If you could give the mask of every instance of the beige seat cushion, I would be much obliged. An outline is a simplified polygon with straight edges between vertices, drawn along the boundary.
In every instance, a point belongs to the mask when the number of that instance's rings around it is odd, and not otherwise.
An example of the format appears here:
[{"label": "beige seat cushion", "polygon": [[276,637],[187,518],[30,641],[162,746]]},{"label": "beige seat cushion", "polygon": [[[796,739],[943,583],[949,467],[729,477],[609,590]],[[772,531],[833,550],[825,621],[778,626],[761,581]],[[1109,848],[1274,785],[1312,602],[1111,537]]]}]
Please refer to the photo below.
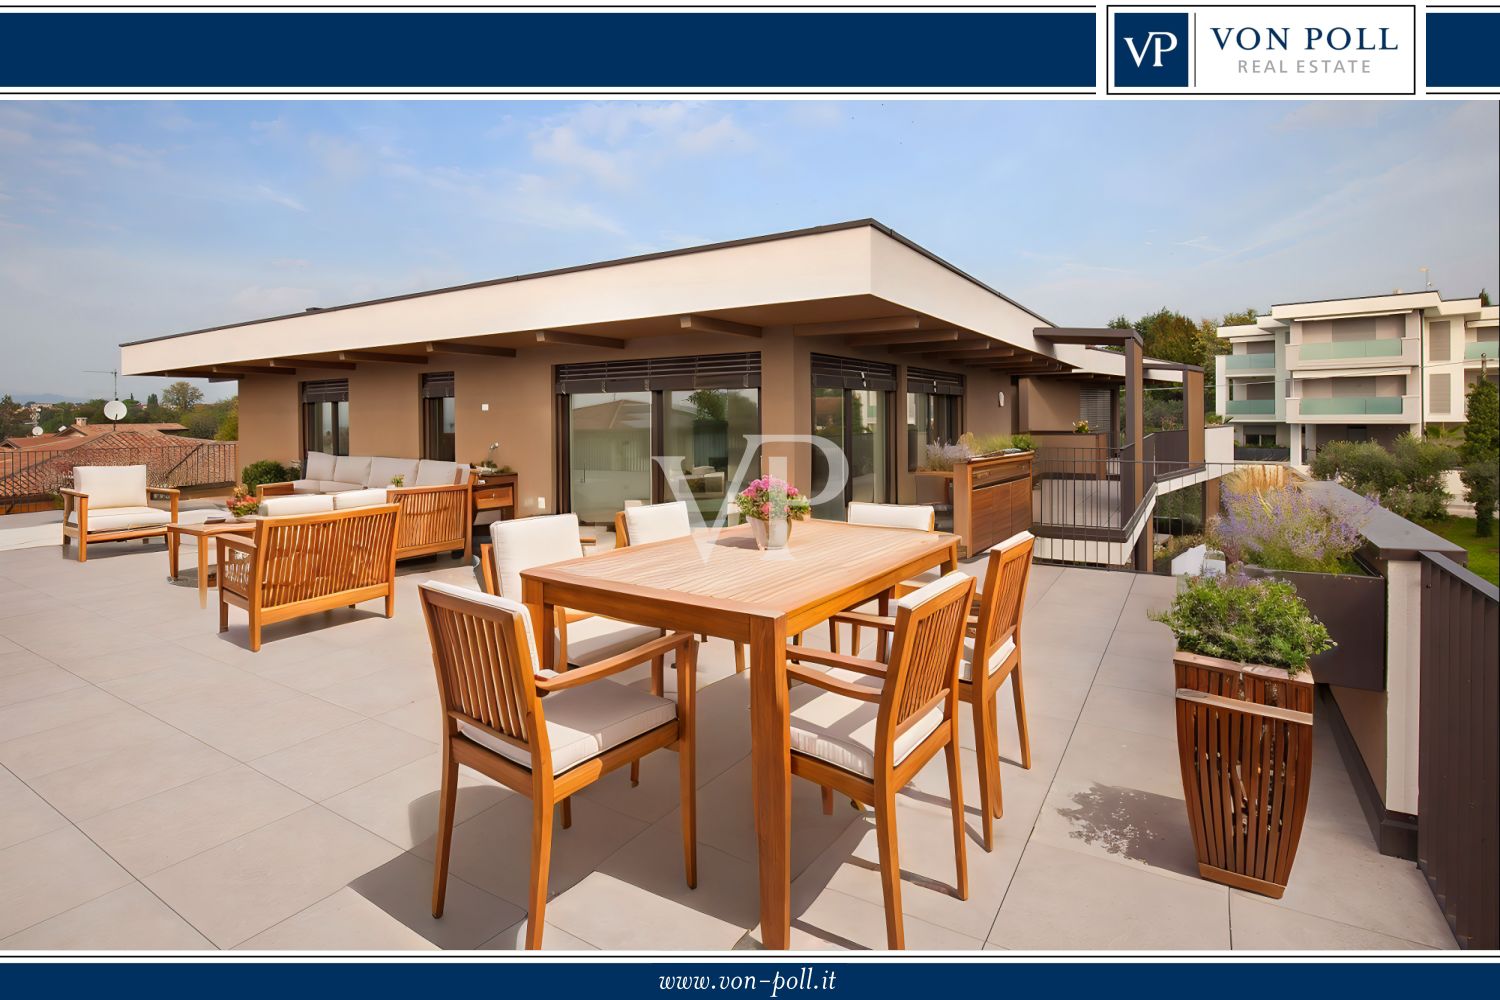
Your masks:
[{"label": "beige seat cushion", "polygon": [[75,467],[73,471],[74,487],[77,491],[88,495],[91,514],[104,508],[144,507],[148,504],[147,487],[147,468],[144,464],[131,466]]},{"label": "beige seat cushion", "polygon": [[[170,514],[166,511],[142,505],[116,507],[97,510],[90,507],[88,518],[88,530],[89,534],[163,526],[170,523]],[[68,524],[77,524],[76,510],[68,514]]]},{"label": "beige seat cushion", "polygon": [[397,476],[402,477],[402,485],[408,487],[416,485],[416,472],[418,463],[416,459],[377,457],[372,459],[365,483],[372,488],[385,488],[392,485],[391,480]]},{"label": "beige seat cushion", "polygon": [[567,626],[568,648],[568,662],[574,666],[585,666],[629,650],[661,637],[665,633],[660,629],[650,628],[603,617],[596,616],[571,623]]},{"label": "beige seat cushion", "polygon": [[294,493],[299,494],[314,494],[321,493],[322,481],[314,479],[300,479],[292,481],[292,488]]},{"label": "beige seat cushion", "polygon": [[296,495],[292,496],[271,497],[263,499],[257,510],[258,515],[266,517],[285,516],[324,513],[334,510],[334,501],[332,497],[324,495]]},{"label": "beige seat cushion", "polygon": [[[676,720],[676,705],[671,701],[604,679],[547,696],[541,703],[553,760],[553,773],[560,773],[651,730]],[[461,721],[459,728],[464,736],[523,766],[531,767],[530,753]]]},{"label": "beige seat cushion", "polygon": [[674,501],[665,503],[625,507],[624,518],[630,545],[647,544],[658,541],[686,537],[692,533],[686,502]]},{"label": "beige seat cushion", "polygon": [[355,488],[364,488],[369,474],[373,457],[344,455],[335,457],[335,465],[332,475],[322,476],[320,478],[337,482],[353,484]]},{"label": "beige seat cushion", "polygon": [[461,463],[425,459],[418,461],[414,479],[407,479],[406,486],[444,486],[461,484],[460,471],[468,468]]},{"label": "beige seat cushion", "polygon": [[370,488],[366,489],[339,492],[333,496],[333,507],[337,510],[377,505],[386,503],[388,494],[386,488]]},{"label": "beige seat cushion", "polygon": [[336,457],[330,454],[310,450],[307,454],[303,474],[306,480],[315,481],[335,478],[334,472],[336,461]]},{"label": "beige seat cushion", "polygon": [[332,480],[321,480],[318,484],[318,492],[325,494],[334,494],[365,489],[362,483],[355,483]]},{"label": "beige seat cushion", "polygon": [[[992,674],[1002,666],[1016,648],[1014,638],[1010,637],[997,647],[989,659],[987,673]],[[966,637],[964,644],[963,660],[960,664],[959,675],[961,680],[968,681],[973,680],[973,666],[975,640],[971,637]]]},{"label": "beige seat cushion", "polygon": [[[844,770],[869,778],[874,776],[874,755],[878,705],[820,689],[808,684],[800,684],[790,691],[790,737],[792,751],[818,758]],[[943,722],[942,706],[936,706],[914,723],[895,741],[894,763],[899,764]],[[881,684],[878,679],[864,678],[858,683]]]}]

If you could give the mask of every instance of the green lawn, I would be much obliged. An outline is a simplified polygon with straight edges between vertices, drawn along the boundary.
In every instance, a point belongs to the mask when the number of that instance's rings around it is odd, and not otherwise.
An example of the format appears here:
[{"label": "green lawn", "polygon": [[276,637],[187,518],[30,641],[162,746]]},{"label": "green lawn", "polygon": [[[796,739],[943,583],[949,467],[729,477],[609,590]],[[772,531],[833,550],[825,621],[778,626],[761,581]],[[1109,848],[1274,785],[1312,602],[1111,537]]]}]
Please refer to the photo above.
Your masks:
[{"label": "green lawn", "polygon": [[1475,534],[1475,519],[1469,518],[1451,517],[1445,520],[1420,522],[1422,526],[1447,539],[1464,547],[1469,553],[1468,568],[1477,575],[1491,583],[1500,584],[1500,553],[1497,549],[1497,542],[1500,538],[1500,532],[1493,533],[1487,538],[1478,538]]}]

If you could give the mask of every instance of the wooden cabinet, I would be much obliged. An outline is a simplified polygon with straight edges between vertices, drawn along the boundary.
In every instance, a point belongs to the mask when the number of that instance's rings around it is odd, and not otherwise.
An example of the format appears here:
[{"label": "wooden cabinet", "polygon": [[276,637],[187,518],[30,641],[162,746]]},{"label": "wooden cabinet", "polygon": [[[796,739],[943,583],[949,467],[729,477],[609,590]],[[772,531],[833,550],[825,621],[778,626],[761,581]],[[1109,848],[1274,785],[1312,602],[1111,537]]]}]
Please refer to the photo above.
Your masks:
[{"label": "wooden cabinet", "polygon": [[473,511],[476,518],[481,513],[499,511],[503,519],[517,517],[518,499],[518,475],[514,473],[497,473],[490,475],[476,474],[473,489]]},{"label": "wooden cabinet", "polygon": [[952,472],[922,472],[918,475],[950,479],[953,511],[953,531],[960,536],[961,558],[971,558],[1015,534],[1030,529],[1032,522],[1032,452],[986,457],[954,465]]}]

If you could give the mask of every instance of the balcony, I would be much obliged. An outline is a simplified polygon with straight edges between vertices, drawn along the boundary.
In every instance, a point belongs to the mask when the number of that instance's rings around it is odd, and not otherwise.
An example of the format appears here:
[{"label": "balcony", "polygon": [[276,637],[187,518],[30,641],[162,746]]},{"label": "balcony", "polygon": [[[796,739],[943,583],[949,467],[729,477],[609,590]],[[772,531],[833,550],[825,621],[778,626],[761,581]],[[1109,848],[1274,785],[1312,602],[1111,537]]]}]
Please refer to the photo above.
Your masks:
[{"label": "balcony", "polygon": [[1489,340],[1466,344],[1464,359],[1475,361],[1485,359],[1496,361],[1500,356],[1500,342]]},{"label": "balcony", "polygon": [[1341,418],[1356,423],[1380,422],[1397,423],[1417,420],[1418,401],[1415,395],[1405,396],[1347,396],[1325,397],[1294,397],[1287,400],[1286,420],[1299,423],[1303,418]]},{"label": "balcony", "polygon": [[1276,364],[1276,358],[1274,353],[1262,353],[1260,354],[1232,354],[1223,356],[1226,370],[1231,372],[1250,371],[1266,371],[1275,370]]},{"label": "balcony", "polygon": [[1276,408],[1276,399],[1232,399],[1226,402],[1226,413],[1231,416],[1271,416],[1275,414]]},{"label": "balcony", "polygon": [[1318,342],[1289,345],[1287,349],[1287,366],[1292,369],[1305,368],[1337,368],[1400,365],[1416,365],[1420,363],[1421,343],[1418,338],[1354,341]]}]

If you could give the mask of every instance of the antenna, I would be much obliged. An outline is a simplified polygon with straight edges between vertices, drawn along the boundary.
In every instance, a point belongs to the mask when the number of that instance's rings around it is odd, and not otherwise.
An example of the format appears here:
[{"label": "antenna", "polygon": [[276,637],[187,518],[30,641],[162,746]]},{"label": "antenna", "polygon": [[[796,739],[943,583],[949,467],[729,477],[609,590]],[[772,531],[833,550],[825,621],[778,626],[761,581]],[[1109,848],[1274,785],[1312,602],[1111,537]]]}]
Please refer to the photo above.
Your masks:
[{"label": "antenna", "polygon": [[1426,266],[1423,266],[1418,269],[1424,276],[1425,288],[1430,290],[1433,286],[1430,275],[1430,268]]},{"label": "antenna", "polygon": [[104,374],[111,374],[113,379],[112,393],[111,400],[104,406],[104,416],[117,427],[119,422],[127,413],[127,409],[119,399],[118,390],[118,382],[119,370],[104,371],[100,370],[85,370],[85,373]]}]

